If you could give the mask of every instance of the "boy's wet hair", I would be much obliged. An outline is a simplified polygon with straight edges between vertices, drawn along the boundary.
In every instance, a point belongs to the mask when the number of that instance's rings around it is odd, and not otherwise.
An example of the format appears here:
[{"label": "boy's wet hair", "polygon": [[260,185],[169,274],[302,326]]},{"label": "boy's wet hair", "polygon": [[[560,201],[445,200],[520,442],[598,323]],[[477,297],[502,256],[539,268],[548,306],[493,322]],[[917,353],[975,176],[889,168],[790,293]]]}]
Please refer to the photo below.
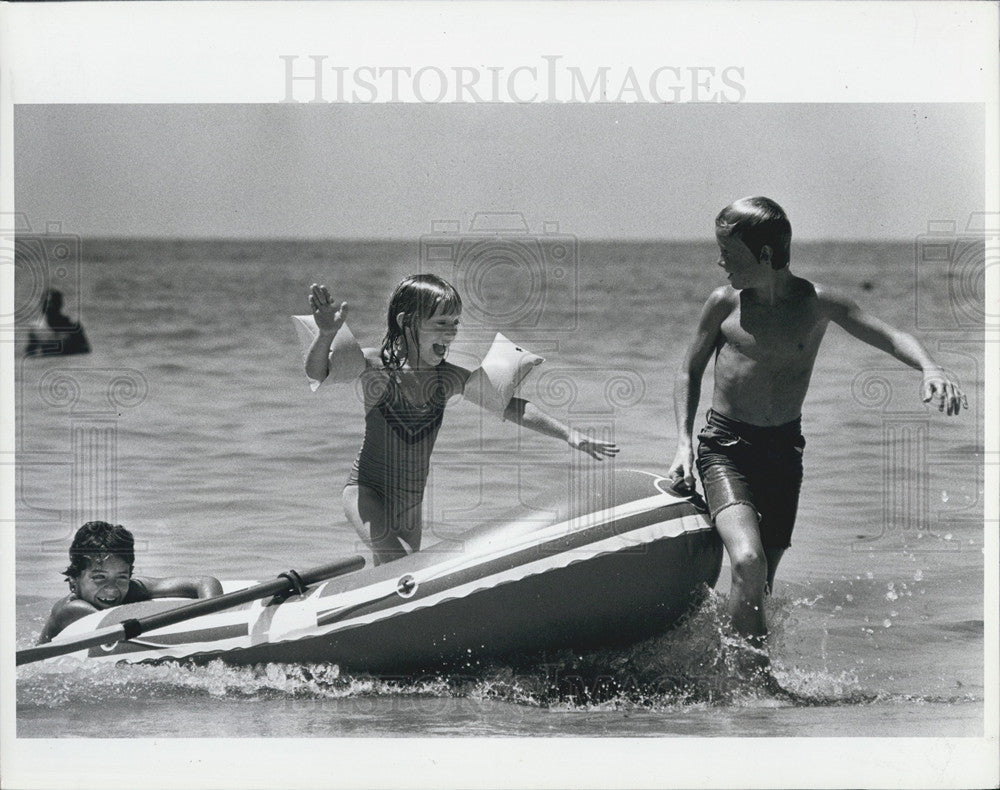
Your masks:
[{"label": "boy's wet hair", "polygon": [[772,250],[771,265],[774,270],[784,268],[790,262],[791,225],[784,211],[776,202],[765,197],[746,197],[734,202],[722,210],[716,218],[716,231],[725,235],[736,235],[748,248],[759,261],[762,248],[767,244]]},{"label": "boy's wet hair", "polygon": [[381,358],[387,368],[398,369],[406,362],[409,352],[403,328],[397,323],[396,316],[400,313],[405,313],[404,326],[416,330],[416,323],[433,315],[439,311],[443,315],[451,315],[462,311],[462,300],[456,289],[448,282],[433,274],[420,274],[407,277],[398,284],[390,298],[388,310],[387,331],[381,347]]},{"label": "boy's wet hair", "polygon": [[92,521],[86,523],[78,529],[69,550],[70,564],[62,574],[70,578],[77,578],[89,565],[91,559],[112,555],[126,561],[130,567],[134,564],[134,537],[127,529],[120,525],[115,525],[102,521]]}]

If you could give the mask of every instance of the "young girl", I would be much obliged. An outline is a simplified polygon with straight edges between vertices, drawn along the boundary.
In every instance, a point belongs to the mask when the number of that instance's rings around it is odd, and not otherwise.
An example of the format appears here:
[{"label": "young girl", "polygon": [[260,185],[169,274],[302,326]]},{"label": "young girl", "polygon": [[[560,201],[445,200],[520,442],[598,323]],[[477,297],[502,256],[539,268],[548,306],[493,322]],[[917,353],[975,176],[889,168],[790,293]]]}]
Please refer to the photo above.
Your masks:
[{"label": "young girl", "polygon": [[[437,276],[426,274],[407,277],[396,288],[389,301],[387,331],[380,349],[361,349],[346,330],[338,335],[346,319],[347,303],[334,303],[326,286],[311,285],[309,301],[319,332],[307,354],[306,373],[314,381],[346,382],[361,376],[366,417],[364,439],[342,495],[347,518],[372,550],[376,565],[405,556],[420,549],[422,526],[422,504],[430,457],[448,399],[462,393],[471,371],[446,361],[448,350],[457,333],[463,304],[455,288]],[[543,434],[567,441],[569,445],[599,460],[616,455],[618,449],[613,443],[590,439],[542,412],[528,401],[512,397],[504,413],[504,418]]]}]

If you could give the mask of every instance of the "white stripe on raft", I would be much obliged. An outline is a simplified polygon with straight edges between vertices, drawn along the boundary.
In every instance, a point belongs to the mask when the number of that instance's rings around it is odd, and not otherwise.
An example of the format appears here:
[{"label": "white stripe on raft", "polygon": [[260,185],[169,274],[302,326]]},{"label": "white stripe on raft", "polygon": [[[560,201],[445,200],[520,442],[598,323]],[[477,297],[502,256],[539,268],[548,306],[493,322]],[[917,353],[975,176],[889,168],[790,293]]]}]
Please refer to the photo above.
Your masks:
[{"label": "white stripe on raft", "polygon": [[[309,627],[295,627],[290,623],[283,623],[282,612],[277,612],[269,630],[269,641],[273,643],[298,638],[308,633],[318,636],[367,624],[438,604],[444,601],[458,599],[509,582],[518,581],[531,576],[566,567],[576,562],[632,548],[636,545],[650,543],[661,539],[677,537],[686,532],[699,532],[709,530],[709,526],[698,516],[686,516],[651,525],[587,545],[586,551],[561,552],[502,572],[487,576],[428,597],[405,602],[402,598],[396,606],[365,615],[344,619],[328,626],[317,627],[314,621]],[[379,596],[371,595],[359,601],[353,595],[349,602],[337,595],[337,605],[317,614],[317,618],[331,614],[365,600],[377,600]],[[396,580],[389,585],[379,584],[365,589],[371,591],[375,588],[395,590]]]},{"label": "white stripe on raft", "polygon": [[[419,583],[429,581],[450,573],[518,552],[558,538],[644,513],[664,506],[681,505],[686,501],[670,495],[659,494],[644,499],[613,506],[604,510],[584,515],[540,529],[535,522],[522,522],[526,527],[530,526],[531,530],[521,541],[512,543],[505,541],[502,546],[491,547],[492,540],[485,538],[474,538],[466,541],[464,550],[460,558],[413,573]],[[519,527],[515,524],[503,532],[505,538]],[[664,536],[676,536],[686,531],[684,526],[679,526],[676,532]],[[589,545],[576,550],[582,552],[589,550]],[[685,522],[683,518],[663,523]],[[477,551],[479,541],[487,544]],[[704,524],[699,524],[698,529],[704,528]]]},{"label": "white stripe on raft", "polygon": [[[621,522],[648,512],[652,518],[663,517],[656,510],[675,511],[687,501],[667,491],[539,528],[537,521],[525,520],[506,526],[500,535],[480,535],[467,540],[459,556],[443,559],[438,563],[362,587],[325,597],[314,594],[302,600],[292,600],[278,606],[266,606],[267,601],[258,601],[239,612],[219,613],[200,627],[247,624],[249,636],[155,647],[128,653],[128,660],[179,658],[207,652],[223,652],[266,643],[286,642],[306,637],[319,638],[437,605],[444,601],[460,599],[491,588],[566,567],[578,562],[689,533],[701,533],[712,529],[702,514],[687,514],[622,532],[575,548],[545,554],[538,559],[485,576],[423,598],[407,599],[397,595],[398,580],[404,575],[412,578],[417,586],[462,573],[515,554],[542,547],[548,542]],[[390,598],[394,603],[378,611],[346,618],[318,627],[317,619]],[[190,630],[190,625],[154,630],[131,643],[147,645],[168,634],[182,634]],[[106,656],[111,660],[121,660],[124,655]]]},{"label": "white stripe on raft", "polygon": [[[468,540],[460,556],[414,572],[410,574],[419,585],[532,548],[558,538],[648,512],[665,506],[682,505],[687,501],[668,494],[658,494],[653,496],[615,506],[539,529],[536,522],[521,522],[530,531],[518,542],[506,542],[501,546],[492,546],[493,541],[485,538]],[[323,600],[324,610],[314,616],[321,617],[349,607],[383,599],[396,594],[398,577],[367,586],[347,591]],[[698,517],[686,516],[660,523],[665,531],[656,538],[676,537],[686,531],[701,531],[708,528]],[[275,615],[275,621],[268,630],[270,641],[275,641],[276,623],[297,616],[301,623],[296,628],[290,621],[286,626],[288,634],[304,628],[315,633],[316,621],[306,623],[302,618],[313,615],[312,611],[286,609]],[[565,565],[574,560],[592,556],[597,544],[588,545],[551,555],[569,557]],[[642,535],[638,529],[615,536],[620,542],[627,535]],[[647,541],[644,537],[634,539],[633,544],[619,546],[616,550]],[[504,537],[509,536],[517,527],[516,523],[504,531]]]}]

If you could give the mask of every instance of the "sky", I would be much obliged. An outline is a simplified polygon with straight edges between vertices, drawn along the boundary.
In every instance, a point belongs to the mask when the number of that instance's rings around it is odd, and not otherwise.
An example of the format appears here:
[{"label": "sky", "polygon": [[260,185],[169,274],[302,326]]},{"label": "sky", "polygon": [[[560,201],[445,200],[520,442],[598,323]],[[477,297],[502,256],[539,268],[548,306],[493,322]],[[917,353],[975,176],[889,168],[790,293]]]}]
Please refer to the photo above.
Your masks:
[{"label": "sky", "polygon": [[984,206],[984,108],[976,103],[452,104],[302,104],[21,104],[14,107],[14,179],[16,208],[34,228],[60,221],[64,231],[85,236],[258,238],[414,238],[430,231],[435,220],[457,220],[464,229],[475,212],[520,211],[532,232],[549,222],[581,238],[709,238],[715,214],[734,199],[755,193],[773,197],[788,211],[797,240],[912,238],[934,220],[963,220]]}]

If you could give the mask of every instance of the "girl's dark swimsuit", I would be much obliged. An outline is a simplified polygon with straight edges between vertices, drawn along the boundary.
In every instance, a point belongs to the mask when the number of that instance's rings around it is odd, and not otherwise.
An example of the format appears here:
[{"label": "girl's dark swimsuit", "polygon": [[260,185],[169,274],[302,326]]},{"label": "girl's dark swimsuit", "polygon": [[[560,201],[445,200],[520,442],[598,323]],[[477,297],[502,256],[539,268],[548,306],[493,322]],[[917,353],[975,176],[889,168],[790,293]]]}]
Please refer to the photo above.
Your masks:
[{"label": "girl's dark swimsuit", "polygon": [[423,405],[414,405],[404,395],[398,371],[387,371],[387,379],[384,392],[366,413],[364,439],[346,485],[362,485],[378,493],[385,503],[390,523],[395,523],[406,513],[421,504],[429,471],[430,456],[441,424],[447,395],[442,374],[443,363],[435,368],[435,376]]},{"label": "girl's dark swimsuit", "polygon": [[713,521],[721,510],[735,504],[746,504],[758,511],[761,542],[764,548],[784,549],[789,547],[794,526],[803,471],[802,462],[805,440],[801,433],[801,420],[797,419],[776,427],[760,427],[736,420],[709,409],[706,426],[698,436],[699,442],[697,464]]}]

